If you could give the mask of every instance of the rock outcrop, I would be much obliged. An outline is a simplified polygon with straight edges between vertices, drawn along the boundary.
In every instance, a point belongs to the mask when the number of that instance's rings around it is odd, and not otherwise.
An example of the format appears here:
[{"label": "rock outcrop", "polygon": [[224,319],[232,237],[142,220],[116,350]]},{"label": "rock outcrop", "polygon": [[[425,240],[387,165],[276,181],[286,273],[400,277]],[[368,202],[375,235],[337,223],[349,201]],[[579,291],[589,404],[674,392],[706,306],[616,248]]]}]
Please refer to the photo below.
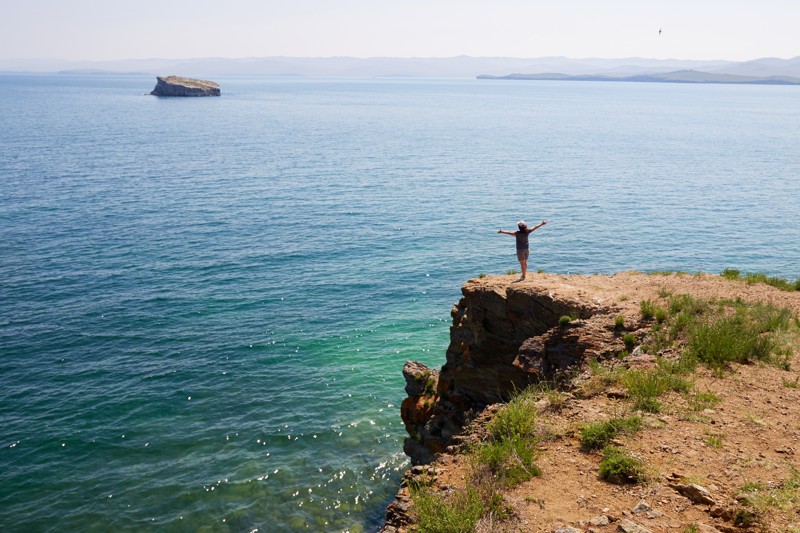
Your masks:
[{"label": "rock outcrop", "polygon": [[220,96],[221,92],[218,84],[211,81],[174,76],[160,77],[159,75],[155,89],[149,94],[159,96],[195,97],[200,96]]},{"label": "rock outcrop", "polygon": [[[600,454],[583,450],[577,430],[585,424],[611,420],[634,408],[622,378],[630,371],[646,372],[660,367],[660,362],[678,361],[687,339],[684,335],[650,353],[658,334],[675,324],[645,315],[643,303],[667,309],[689,297],[707,309],[709,319],[720,312],[719,301],[770,306],[800,317],[800,292],[704,274],[622,272],[611,276],[536,274],[519,284],[510,275],[471,280],[462,288],[463,297],[452,310],[453,323],[445,363],[439,371],[408,361],[403,369],[408,397],[402,402],[401,414],[409,435],[403,446],[413,463],[387,512],[383,532],[400,533],[413,529],[416,519],[411,488],[424,486],[443,498],[462,493],[475,479],[475,448],[487,440],[491,420],[503,409],[502,402],[531,382],[558,381],[558,386],[535,395],[537,426],[542,438],[537,444],[537,465],[544,474],[509,489],[497,488],[512,518],[500,528],[517,531],[665,531],[693,527],[699,531],[739,531],[745,520],[783,530],[797,525],[797,507],[756,510],[742,486],[757,481],[767,494],[796,484],[800,392],[795,364],[800,358],[800,330],[782,332],[784,361],[774,365],[734,364],[727,369],[723,379],[716,370],[699,365],[691,375],[691,391],[669,391],[662,399],[669,410],[659,413],[637,412],[644,424],[636,435],[618,436],[612,443],[645,460],[651,480],[647,487],[612,485],[599,475]],[[492,517],[477,530],[491,530]],[[582,364],[596,358],[596,365]],[[714,408],[704,406],[706,397]]]},{"label": "rock outcrop", "polygon": [[[565,290],[532,283],[511,283],[508,276],[469,280],[462,288],[463,297],[451,311],[453,319],[445,364],[439,372],[415,362],[408,362],[403,369],[408,396],[401,405],[401,415],[409,435],[404,444],[404,450],[414,464],[428,464],[438,452],[444,452],[451,441],[471,419],[488,405],[507,400],[514,391],[544,380],[557,380],[586,357],[604,358],[625,349],[622,339],[609,317],[615,309],[612,305],[603,305]],[[559,324],[563,315],[574,318],[567,324]]]}]

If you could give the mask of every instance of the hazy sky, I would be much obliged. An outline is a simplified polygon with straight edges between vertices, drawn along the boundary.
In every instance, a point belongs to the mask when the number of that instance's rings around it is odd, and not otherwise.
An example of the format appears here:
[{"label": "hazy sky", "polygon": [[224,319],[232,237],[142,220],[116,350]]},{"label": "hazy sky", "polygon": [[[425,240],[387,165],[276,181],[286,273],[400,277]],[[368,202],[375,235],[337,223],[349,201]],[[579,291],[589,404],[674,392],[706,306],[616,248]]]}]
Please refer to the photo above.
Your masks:
[{"label": "hazy sky", "polygon": [[629,57],[744,60],[770,56],[788,58],[800,55],[800,0],[454,0],[0,0],[0,59],[47,58],[95,60],[145,58],[247,57],[266,56],[444,57],[457,55],[534,57],[555,55],[573,57]]}]

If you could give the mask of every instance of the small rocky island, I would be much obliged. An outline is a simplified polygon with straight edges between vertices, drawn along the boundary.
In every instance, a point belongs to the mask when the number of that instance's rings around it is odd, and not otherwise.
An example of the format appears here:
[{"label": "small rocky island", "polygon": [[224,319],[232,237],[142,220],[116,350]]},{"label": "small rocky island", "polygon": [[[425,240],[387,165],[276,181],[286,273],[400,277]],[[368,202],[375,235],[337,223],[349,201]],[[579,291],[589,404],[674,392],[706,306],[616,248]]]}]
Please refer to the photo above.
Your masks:
[{"label": "small rocky island", "polygon": [[155,87],[150,94],[157,96],[197,97],[198,96],[220,96],[221,92],[218,84],[211,81],[174,76],[163,77],[159,76]]}]

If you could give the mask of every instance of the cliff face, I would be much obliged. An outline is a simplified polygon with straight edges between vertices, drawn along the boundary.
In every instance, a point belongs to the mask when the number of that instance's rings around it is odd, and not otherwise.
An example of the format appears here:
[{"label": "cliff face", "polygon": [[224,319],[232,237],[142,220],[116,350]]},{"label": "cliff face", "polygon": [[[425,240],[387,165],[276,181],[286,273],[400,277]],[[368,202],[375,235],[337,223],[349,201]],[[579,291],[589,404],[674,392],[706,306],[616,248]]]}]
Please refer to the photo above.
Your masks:
[{"label": "cliff face", "polygon": [[158,96],[173,96],[184,97],[207,96],[220,96],[221,92],[218,84],[205,80],[199,80],[175,76],[169,76],[165,77],[157,77],[157,84],[150,94]]},{"label": "cliff face", "polygon": [[[453,322],[445,365],[438,372],[419,363],[408,362],[403,369],[408,396],[401,405],[401,415],[410,436],[404,443],[404,450],[415,464],[431,463],[435,454],[444,451],[466,424],[487,405],[507,400],[514,391],[540,381],[557,379],[587,355],[601,357],[622,351],[624,347],[621,337],[613,327],[613,318],[609,316],[617,307],[584,297],[567,286],[560,288],[555,284],[512,283],[506,276],[471,280],[462,288],[463,297],[451,311]],[[576,319],[564,326],[558,323],[563,315]]]}]

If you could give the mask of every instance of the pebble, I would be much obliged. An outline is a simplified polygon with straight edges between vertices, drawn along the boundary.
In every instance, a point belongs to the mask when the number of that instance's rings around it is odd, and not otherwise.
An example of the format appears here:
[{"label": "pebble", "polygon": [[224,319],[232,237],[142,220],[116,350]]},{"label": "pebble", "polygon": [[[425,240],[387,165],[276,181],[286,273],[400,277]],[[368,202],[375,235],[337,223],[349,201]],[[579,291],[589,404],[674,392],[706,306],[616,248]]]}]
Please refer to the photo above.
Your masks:
[{"label": "pebble", "polygon": [[633,512],[636,513],[645,513],[652,510],[651,506],[644,501],[643,500],[639,502],[638,502],[634,508],[633,507]]},{"label": "pebble", "polygon": [[640,525],[629,520],[622,520],[618,526],[616,531],[623,533],[652,533],[650,530]]},{"label": "pebble", "polygon": [[592,518],[589,520],[589,524],[593,526],[604,526],[609,525],[610,521],[608,517],[604,515],[600,515]]}]

